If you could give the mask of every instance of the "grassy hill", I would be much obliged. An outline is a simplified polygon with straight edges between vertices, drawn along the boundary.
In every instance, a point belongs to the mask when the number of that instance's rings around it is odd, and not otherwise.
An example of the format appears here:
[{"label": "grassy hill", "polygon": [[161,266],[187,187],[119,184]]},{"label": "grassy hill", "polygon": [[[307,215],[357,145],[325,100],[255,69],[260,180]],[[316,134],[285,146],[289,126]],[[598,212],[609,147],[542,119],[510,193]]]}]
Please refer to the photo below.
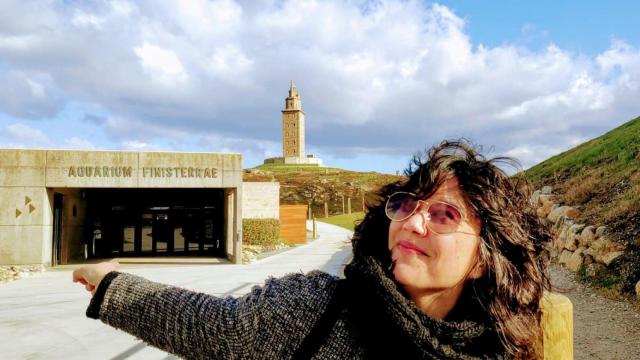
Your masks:
[{"label": "grassy hill", "polygon": [[351,212],[361,212],[363,208],[362,204],[368,193],[385,184],[396,181],[403,177],[373,172],[358,172],[335,168],[328,168],[304,165],[282,165],[266,164],[250,169],[245,169],[243,175],[243,181],[276,181],[280,183],[280,199],[282,204],[311,204],[314,215],[318,218],[324,217],[324,202],[327,202],[330,215],[342,214],[344,204],[345,213],[348,209],[348,199],[351,199]]},{"label": "grassy hill", "polygon": [[583,223],[605,225],[609,228],[610,238],[624,245],[627,249],[626,260],[616,270],[623,280],[631,271],[636,278],[640,272],[640,116],[600,136],[553,157],[525,171],[525,176],[539,188],[545,185],[551,185],[558,196],[557,202],[578,207],[581,213],[578,221]]},{"label": "grassy hill", "polygon": [[624,243],[637,242],[640,236],[640,116],[600,136],[553,157],[527,170],[524,174],[539,187],[552,184],[556,193],[560,194],[560,200],[564,203],[578,206],[582,212],[582,219],[587,222],[607,224],[618,236],[618,240]]}]

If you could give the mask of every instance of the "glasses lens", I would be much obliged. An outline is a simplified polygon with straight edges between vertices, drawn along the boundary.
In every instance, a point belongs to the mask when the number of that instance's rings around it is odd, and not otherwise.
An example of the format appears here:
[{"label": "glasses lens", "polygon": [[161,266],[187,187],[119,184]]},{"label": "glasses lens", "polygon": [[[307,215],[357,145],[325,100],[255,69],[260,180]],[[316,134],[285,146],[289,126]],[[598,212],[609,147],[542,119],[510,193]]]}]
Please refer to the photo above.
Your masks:
[{"label": "glasses lens", "polygon": [[445,203],[435,202],[428,207],[429,224],[436,233],[448,233],[455,232],[460,224],[462,219],[462,216],[458,209],[451,205]]},{"label": "glasses lens", "polygon": [[387,216],[392,220],[396,221],[400,221],[405,219],[409,217],[415,210],[418,204],[418,200],[411,194],[407,193],[395,193],[390,196],[387,202],[385,211]]}]

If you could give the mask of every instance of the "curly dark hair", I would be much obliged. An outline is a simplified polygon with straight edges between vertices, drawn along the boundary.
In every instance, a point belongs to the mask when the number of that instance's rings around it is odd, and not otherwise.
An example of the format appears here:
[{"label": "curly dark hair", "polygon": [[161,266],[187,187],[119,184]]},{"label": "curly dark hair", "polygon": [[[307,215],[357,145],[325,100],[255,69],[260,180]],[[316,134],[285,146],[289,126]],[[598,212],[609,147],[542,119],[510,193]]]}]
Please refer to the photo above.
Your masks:
[{"label": "curly dark hair", "polygon": [[479,262],[484,268],[483,276],[479,279],[467,281],[461,300],[477,302],[486,312],[485,316],[494,324],[501,341],[509,355],[518,358],[541,358],[540,302],[544,291],[551,288],[547,267],[549,255],[550,234],[530,209],[529,202],[531,187],[521,174],[509,176],[497,165],[510,165],[519,168],[517,161],[507,157],[485,158],[466,140],[443,141],[420,155],[414,156],[412,163],[405,172],[406,179],[385,186],[368,198],[366,217],[356,226],[352,241],[354,253],[375,258],[385,267],[392,265],[387,237],[390,221],[385,215],[384,209],[387,197],[397,191],[411,192],[425,198],[434,193],[443,182],[455,177],[470,207],[482,222]]}]

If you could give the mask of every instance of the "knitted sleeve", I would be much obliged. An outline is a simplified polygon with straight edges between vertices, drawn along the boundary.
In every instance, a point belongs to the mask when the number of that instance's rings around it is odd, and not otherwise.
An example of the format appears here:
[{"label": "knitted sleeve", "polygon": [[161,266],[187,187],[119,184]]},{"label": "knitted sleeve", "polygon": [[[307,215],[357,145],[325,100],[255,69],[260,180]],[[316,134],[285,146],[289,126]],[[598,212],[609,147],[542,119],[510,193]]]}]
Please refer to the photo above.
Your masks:
[{"label": "knitted sleeve", "polygon": [[260,359],[287,358],[292,355],[326,307],[337,283],[337,278],[323,272],[315,271],[307,275],[293,274],[277,279],[270,278],[263,287],[255,286],[249,294],[239,298],[221,298],[172,286],[156,283],[134,275],[125,273],[112,274],[104,289],[99,288],[96,294],[102,291],[101,299],[95,297],[88,309],[97,308],[96,315],[107,324],[127,332],[162,350],[190,359],[230,358],[239,359]]}]

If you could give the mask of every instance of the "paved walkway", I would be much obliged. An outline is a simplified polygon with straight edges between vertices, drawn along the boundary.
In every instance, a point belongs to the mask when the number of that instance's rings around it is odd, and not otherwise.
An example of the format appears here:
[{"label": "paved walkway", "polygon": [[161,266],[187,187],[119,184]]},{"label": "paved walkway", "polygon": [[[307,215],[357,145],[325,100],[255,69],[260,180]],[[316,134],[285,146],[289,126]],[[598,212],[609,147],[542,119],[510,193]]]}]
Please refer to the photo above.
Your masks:
[{"label": "paved walkway", "polygon": [[[146,345],[128,334],[111,328],[98,321],[86,318],[84,313],[91,297],[82,286],[71,282],[71,268],[50,271],[0,286],[0,358],[5,359],[174,359],[171,355]],[[125,265],[122,270],[154,280],[220,296],[230,295],[239,296],[249,291],[252,286],[263,283],[270,276],[278,277],[291,272],[305,272],[318,269],[334,274],[340,274],[344,265],[350,256],[351,248],[348,239],[350,232],[335,226],[318,222],[319,239],[307,244],[258,261],[250,265],[217,264],[213,265]]]}]

